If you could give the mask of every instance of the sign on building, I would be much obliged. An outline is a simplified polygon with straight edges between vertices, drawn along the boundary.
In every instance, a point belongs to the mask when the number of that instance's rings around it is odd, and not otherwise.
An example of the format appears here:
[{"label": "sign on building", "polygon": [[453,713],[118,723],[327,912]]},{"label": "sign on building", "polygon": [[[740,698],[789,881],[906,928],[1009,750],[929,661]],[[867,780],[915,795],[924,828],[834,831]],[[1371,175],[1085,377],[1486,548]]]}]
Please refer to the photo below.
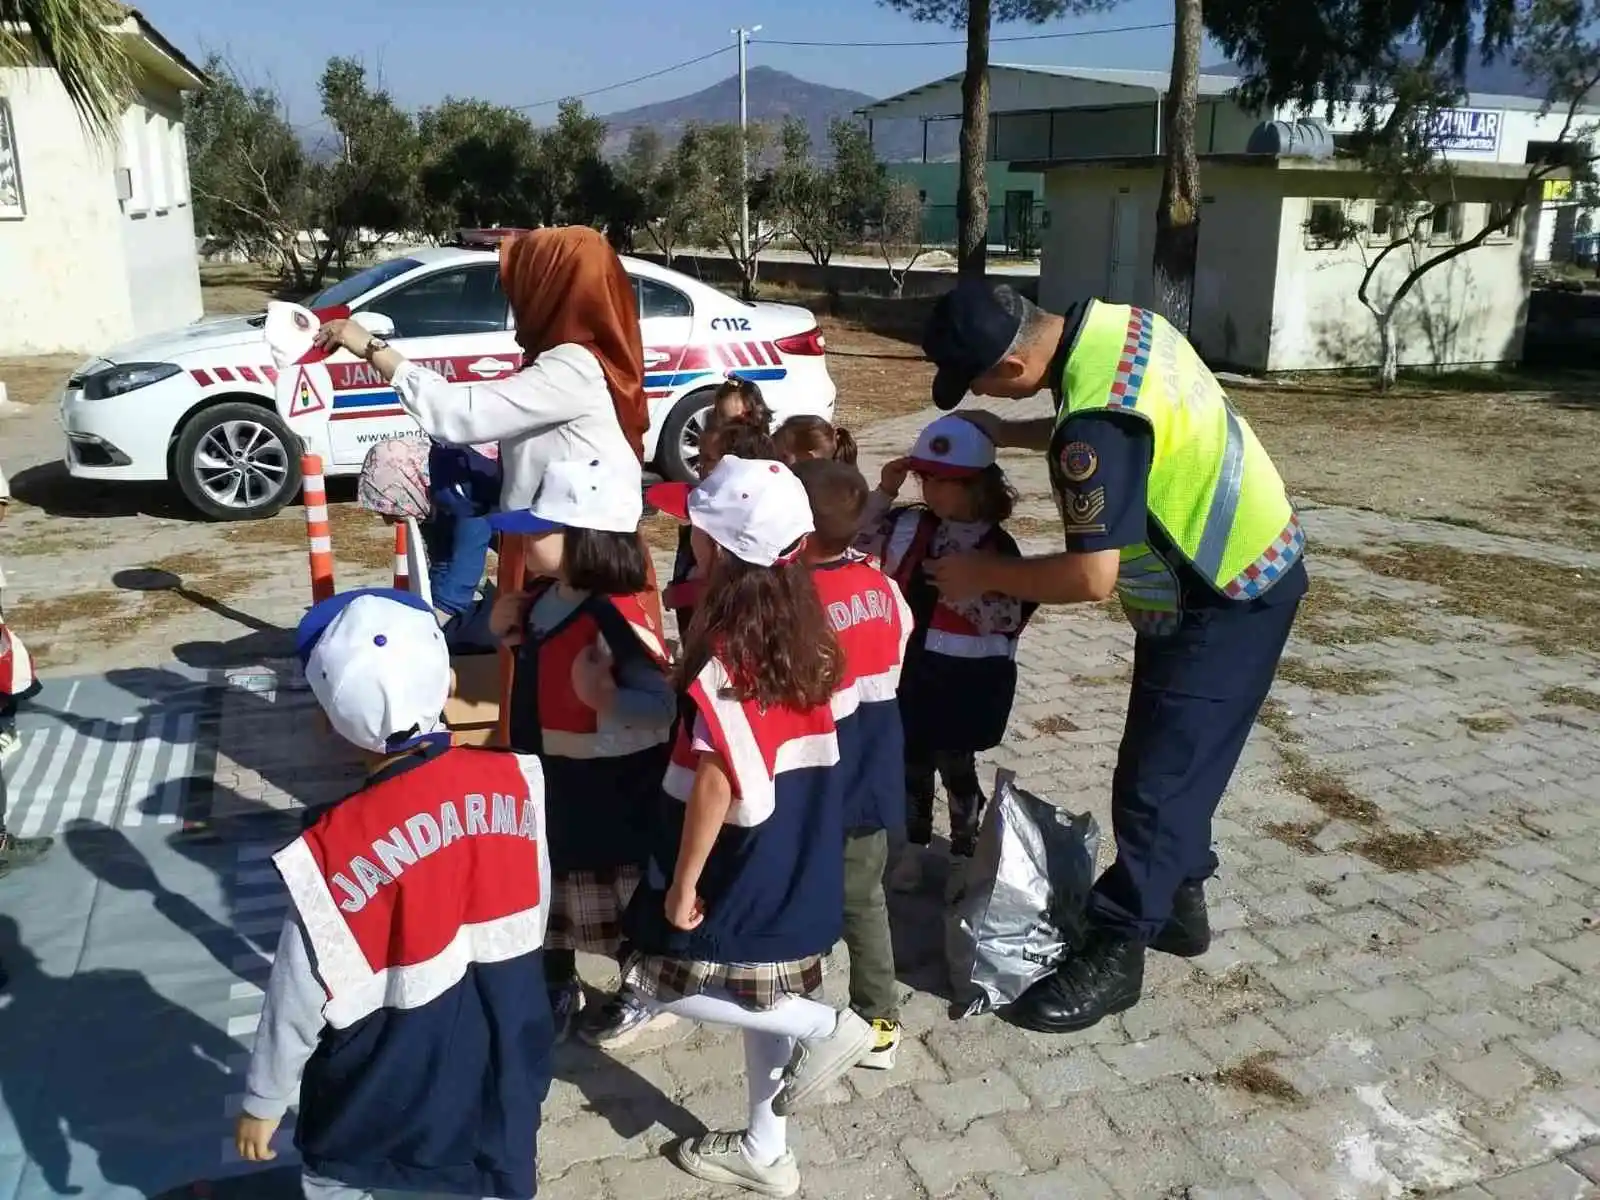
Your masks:
[{"label": "sign on building", "polygon": [[1434,118],[1433,143],[1437,149],[1448,151],[1466,151],[1494,153],[1498,150],[1503,114],[1499,111],[1461,109],[1439,109]]}]

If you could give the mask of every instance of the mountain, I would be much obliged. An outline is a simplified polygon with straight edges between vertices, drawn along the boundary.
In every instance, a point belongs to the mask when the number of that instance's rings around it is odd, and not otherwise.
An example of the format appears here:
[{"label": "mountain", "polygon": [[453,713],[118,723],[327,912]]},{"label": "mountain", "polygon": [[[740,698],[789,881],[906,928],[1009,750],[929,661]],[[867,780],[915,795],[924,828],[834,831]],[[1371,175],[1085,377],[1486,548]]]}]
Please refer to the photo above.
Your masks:
[{"label": "mountain", "polygon": [[[847,117],[877,99],[867,94],[814,83],[772,68],[757,66],[747,71],[748,116],[752,123],[780,124],[787,117],[796,117],[806,124],[819,157],[827,154],[829,120]],[[671,100],[604,115],[609,129],[604,151],[611,157],[622,153],[634,128],[653,127],[671,144],[690,123],[736,123],[739,115],[739,86],[736,74],[701,91]],[[921,157],[921,131],[913,122],[895,121],[882,124],[874,132],[880,158],[889,161]]]}]

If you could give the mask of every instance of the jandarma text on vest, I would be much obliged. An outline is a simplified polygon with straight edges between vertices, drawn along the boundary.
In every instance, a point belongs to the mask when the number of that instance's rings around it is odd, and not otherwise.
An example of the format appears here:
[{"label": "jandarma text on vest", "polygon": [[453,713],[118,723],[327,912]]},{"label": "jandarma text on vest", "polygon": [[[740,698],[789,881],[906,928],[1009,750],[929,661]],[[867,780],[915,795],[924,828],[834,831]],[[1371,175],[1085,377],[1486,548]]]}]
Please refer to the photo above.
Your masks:
[{"label": "jandarma text on vest", "polygon": [[889,596],[880,589],[871,589],[863,593],[859,592],[852,595],[848,602],[838,601],[827,604],[827,612],[831,626],[838,633],[855,626],[873,620],[880,620],[887,624],[892,623],[895,615],[895,608]]},{"label": "jandarma text on vest", "polygon": [[334,873],[329,881],[347,897],[339,901],[340,908],[351,914],[361,911],[382,885],[392,884],[405,869],[465,836],[497,835],[538,840],[538,806],[535,797],[522,798],[519,818],[517,796],[469,794],[461,802],[466,814],[464,823],[455,801],[442,802],[437,819],[429,812],[418,813],[371,844],[371,856],[357,855],[350,860],[348,870]]}]

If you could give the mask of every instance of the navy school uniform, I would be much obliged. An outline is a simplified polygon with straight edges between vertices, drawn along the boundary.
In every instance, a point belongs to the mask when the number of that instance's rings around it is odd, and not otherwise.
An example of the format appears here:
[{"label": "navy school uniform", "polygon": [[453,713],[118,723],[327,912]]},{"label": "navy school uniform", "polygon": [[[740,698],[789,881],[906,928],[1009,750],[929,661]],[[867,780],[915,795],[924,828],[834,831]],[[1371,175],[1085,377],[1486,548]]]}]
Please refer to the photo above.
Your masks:
[{"label": "navy school uniform", "polygon": [[898,693],[904,656],[913,626],[911,611],[897,585],[859,552],[852,551],[841,558],[814,566],[812,577],[827,616],[844,653],[846,678],[832,700],[833,715],[841,748],[838,784],[842,791],[844,828],[854,831],[899,829],[905,825],[904,740]]},{"label": "navy school uniform", "polygon": [[1011,557],[1021,556],[1015,540],[998,524],[974,533],[974,526],[945,523],[923,506],[894,508],[887,516],[882,558],[884,571],[902,587],[914,622],[901,677],[900,700],[907,758],[931,761],[936,753],[967,755],[994,747],[1003,739],[1017,687],[1016,648],[1021,634],[1037,605],[1006,600],[1001,603],[1013,609],[1003,628],[982,629],[962,607],[945,603],[923,567],[942,552],[946,541],[966,542],[960,550],[989,551]]},{"label": "navy school uniform", "polygon": [[1148,513],[1145,485],[1153,454],[1152,435],[1135,419],[1104,411],[1069,418],[1057,436],[1057,445],[1081,445],[1080,457],[1094,468],[1082,479],[1066,486],[1074,493],[1101,492],[1105,509],[1082,527],[1065,526],[1066,549],[1086,553],[1147,543],[1174,572],[1179,583],[1181,613],[1177,629],[1168,635],[1137,635],[1128,714],[1113,780],[1113,816],[1118,858],[1097,884],[1089,905],[1098,922],[1144,941],[1156,936],[1170,914],[1173,895],[1181,885],[1210,878],[1218,864],[1211,846],[1211,821],[1268,692],[1308,580],[1303,558],[1255,600],[1237,601],[1218,594],[1172,550],[1172,543]]},{"label": "navy school uniform", "polygon": [[320,817],[303,835],[275,856],[325,998],[323,1033],[303,1070],[295,1144],[308,1171],[349,1186],[513,1198],[532,1197],[536,1189],[536,1136],[551,1077],[552,1020],[545,996],[541,949],[548,917],[549,874],[539,762],[524,755],[439,745],[401,760]]},{"label": "navy school uniform", "polygon": [[632,726],[599,715],[576,696],[570,679],[578,656],[602,639],[620,673],[631,662],[645,661],[664,672],[668,662],[662,637],[637,596],[589,596],[551,629],[526,628],[517,656],[511,696],[510,729],[513,749],[538,755],[544,765],[552,868],[558,873],[642,866],[648,848],[647,833],[670,752],[671,724]]},{"label": "navy school uniform", "polygon": [[[625,929],[631,944],[644,955],[719,964],[789,963],[827,953],[841,936],[843,920],[843,803],[835,771],[840,762],[841,742],[828,704],[806,711],[736,700],[725,694],[729,678],[721,661],[712,659],[688,689],[660,799],[646,871],[626,914]],[[703,922],[692,931],[677,930],[666,921],[664,903],[676,869],[686,810],[699,760],[692,741],[698,724],[728,766],[734,804],[703,870],[697,889],[706,908]]]}]

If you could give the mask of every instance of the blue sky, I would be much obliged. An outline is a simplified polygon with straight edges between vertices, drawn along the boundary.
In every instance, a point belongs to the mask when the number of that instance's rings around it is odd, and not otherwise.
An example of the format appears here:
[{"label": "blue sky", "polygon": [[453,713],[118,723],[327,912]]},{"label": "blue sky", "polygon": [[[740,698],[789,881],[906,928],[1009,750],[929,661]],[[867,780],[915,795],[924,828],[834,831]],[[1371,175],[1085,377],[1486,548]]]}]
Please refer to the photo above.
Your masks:
[{"label": "blue sky", "polygon": [[[734,26],[763,24],[750,60],[816,81],[883,96],[959,70],[964,59],[959,45],[891,49],[882,43],[960,37],[945,27],[918,23],[871,0],[767,0],[691,5],[663,0],[457,0],[420,3],[416,0],[280,0],[249,4],[211,0],[138,0],[139,9],[168,37],[194,58],[219,51],[253,81],[273,83],[285,97],[296,124],[317,120],[316,79],[327,56],[343,53],[364,60],[405,107],[421,107],[452,94],[523,106],[621,81],[730,45]],[[994,45],[992,61],[1163,68],[1170,62],[1170,29]],[[717,59],[585,101],[596,111],[618,110],[699,90],[735,72],[732,50]],[[1064,33],[1171,21],[1170,0],[1125,0],[1109,12],[1037,26],[996,26],[995,36]],[[762,40],[876,43],[866,48],[816,48],[762,44]],[[554,104],[529,110],[541,122],[553,118]]]}]

